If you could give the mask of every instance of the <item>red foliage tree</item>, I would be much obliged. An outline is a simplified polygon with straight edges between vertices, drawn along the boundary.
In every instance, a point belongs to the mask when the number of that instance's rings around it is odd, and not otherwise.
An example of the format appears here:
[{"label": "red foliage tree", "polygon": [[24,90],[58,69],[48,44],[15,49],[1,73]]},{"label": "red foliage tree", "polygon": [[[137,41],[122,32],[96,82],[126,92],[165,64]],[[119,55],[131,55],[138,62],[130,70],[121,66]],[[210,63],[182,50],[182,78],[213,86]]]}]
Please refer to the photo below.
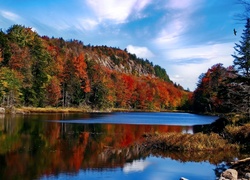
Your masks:
[{"label": "red foliage tree", "polygon": [[62,97],[61,94],[61,89],[59,80],[55,77],[52,77],[49,82],[46,88],[47,92],[47,101],[48,105],[50,105],[54,106],[58,104],[61,97]]}]

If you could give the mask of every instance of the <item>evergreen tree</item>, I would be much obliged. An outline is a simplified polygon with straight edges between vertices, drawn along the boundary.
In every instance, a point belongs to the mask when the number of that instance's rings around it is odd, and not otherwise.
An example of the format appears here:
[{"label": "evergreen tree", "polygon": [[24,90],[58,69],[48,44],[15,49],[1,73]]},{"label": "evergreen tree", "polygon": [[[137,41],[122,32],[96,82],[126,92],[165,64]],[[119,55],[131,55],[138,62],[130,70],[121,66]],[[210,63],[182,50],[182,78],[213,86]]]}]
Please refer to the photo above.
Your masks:
[{"label": "evergreen tree", "polygon": [[234,65],[236,69],[238,72],[238,77],[233,80],[231,84],[231,89],[233,88],[234,89],[231,94],[231,95],[234,99],[238,99],[238,103],[235,104],[235,101],[234,104],[234,108],[236,111],[247,115],[248,119],[250,119],[250,19],[248,18],[246,23],[245,28],[241,37],[242,39],[239,44],[236,43],[234,48],[236,52],[232,55],[234,58]]},{"label": "evergreen tree", "polygon": [[247,19],[247,23],[244,30],[243,31],[243,35],[241,36],[242,40],[241,42],[240,40],[240,44],[238,44],[236,43],[234,48],[236,52],[234,55],[231,55],[235,58],[234,60],[234,64],[238,71],[240,75],[244,76],[249,78],[250,76],[250,19]]},{"label": "evergreen tree", "polygon": [[5,33],[1,30],[0,31],[0,66],[7,66],[9,62],[10,56],[11,58],[10,48],[8,43],[8,39]]},{"label": "evergreen tree", "polygon": [[50,61],[50,56],[47,52],[45,48],[42,44],[42,42],[38,35],[34,39],[32,49],[31,47],[32,62],[33,60],[32,67],[31,66],[32,70],[33,79],[32,88],[31,88],[35,93],[31,100],[32,104],[40,107],[44,106],[45,92],[46,91],[45,86],[46,88],[45,84],[46,84],[48,79],[46,71],[45,72],[46,67]]},{"label": "evergreen tree", "polygon": [[168,82],[170,82],[169,76],[167,75],[166,70],[158,65],[155,65],[154,68],[155,73],[156,77],[158,77]]}]

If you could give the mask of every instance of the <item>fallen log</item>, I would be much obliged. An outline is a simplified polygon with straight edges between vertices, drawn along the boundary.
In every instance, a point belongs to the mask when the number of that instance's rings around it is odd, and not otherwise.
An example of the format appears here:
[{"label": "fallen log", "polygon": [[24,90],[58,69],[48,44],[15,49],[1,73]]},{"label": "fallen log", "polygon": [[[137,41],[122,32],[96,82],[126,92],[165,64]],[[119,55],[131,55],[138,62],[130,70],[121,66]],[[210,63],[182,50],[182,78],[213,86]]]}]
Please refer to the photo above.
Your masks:
[{"label": "fallen log", "polygon": [[231,162],[231,165],[236,165],[242,163],[248,162],[249,161],[250,163],[250,157],[248,158],[247,158],[235,161],[236,162]]}]

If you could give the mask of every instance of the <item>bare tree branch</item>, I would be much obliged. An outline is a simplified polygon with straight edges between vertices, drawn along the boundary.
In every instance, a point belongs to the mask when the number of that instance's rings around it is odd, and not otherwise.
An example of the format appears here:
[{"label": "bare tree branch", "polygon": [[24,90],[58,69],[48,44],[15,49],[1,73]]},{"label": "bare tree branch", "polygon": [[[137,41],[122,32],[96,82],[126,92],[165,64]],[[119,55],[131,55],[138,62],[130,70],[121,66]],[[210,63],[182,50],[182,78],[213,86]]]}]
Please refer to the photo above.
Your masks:
[{"label": "bare tree branch", "polygon": [[250,18],[250,0],[238,0],[238,3],[236,4],[239,4],[243,6],[244,8],[244,12],[240,13],[235,15],[236,19],[237,20],[241,21],[245,21],[246,19]]}]

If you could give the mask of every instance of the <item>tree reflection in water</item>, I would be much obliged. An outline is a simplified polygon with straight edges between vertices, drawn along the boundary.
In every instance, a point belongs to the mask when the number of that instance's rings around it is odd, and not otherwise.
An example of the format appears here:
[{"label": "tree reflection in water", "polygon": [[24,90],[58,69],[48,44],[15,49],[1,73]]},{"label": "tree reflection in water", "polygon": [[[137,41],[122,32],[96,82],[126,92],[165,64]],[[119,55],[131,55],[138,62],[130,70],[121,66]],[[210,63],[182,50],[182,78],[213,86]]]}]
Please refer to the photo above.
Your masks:
[{"label": "tree reflection in water", "polygon": [[[63,114],[47,114],[45,115],[9,116],[0,116],[0,179],[36,179],[43,176],[56,175],[62,172],[75,173],[81,170],[96,169],[100,170],[110,168],[124,168],[125,172],[131,170],[137,171],[141,169],[136,168],[140,160],[152,155],[159,157],[166,157],[183,162],[193,161],[198,162],[208,161],[212,164],[218,165],[215,173],[221,169],[220,163],[224,161],[228,161],[239,155],[232,152],[225,153],[225,152],[212,153],[208,152],[191,152],[187,153],[169,152],[146,152],[142,151],[139,144],[144,133],[167,132],[183,132],[183,129],[189,129],[188,127],[159,125],[154,125],[98,124],[76,124],[53,122],[47,122],[46,120],[56,120],[78,118],[83,116],[90,117],[94,115],[88,114],[69,115]],[[145,168],[148,164],[141,164],[141,166]]]}]

